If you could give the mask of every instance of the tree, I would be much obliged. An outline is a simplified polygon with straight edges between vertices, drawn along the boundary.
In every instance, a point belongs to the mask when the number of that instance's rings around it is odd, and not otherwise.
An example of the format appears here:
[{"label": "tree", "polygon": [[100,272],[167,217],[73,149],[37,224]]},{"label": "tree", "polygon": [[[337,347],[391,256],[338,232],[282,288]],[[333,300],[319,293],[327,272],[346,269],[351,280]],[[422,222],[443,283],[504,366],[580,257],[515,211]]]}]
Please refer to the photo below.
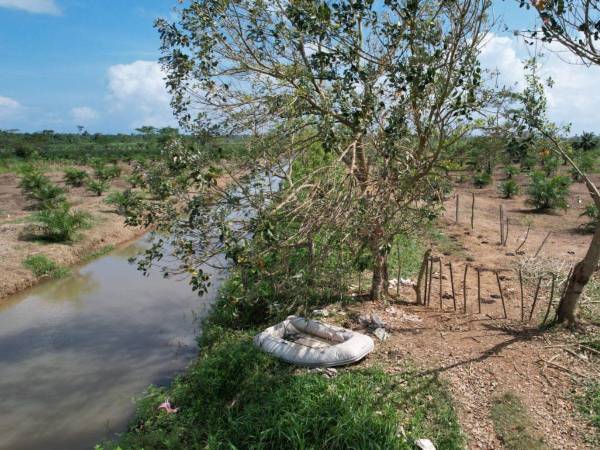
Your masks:
[{"label": "tree", "polygon": [[598,142],[593,132],[583,132],[580,137],[577,141],[573,143],[573,148],[586,152],[594,149],[598,146]]},{"label": "tree", "polygon": [[[597,45],[600,37],[600,4],[593,0],[564,1],[544,0],[533,0],[531,4],[541,20],[540,28],[521,33],[532,39],[538,39],[547,43],[557,42],[567,49],[585,65],[600,65],[600,50]],[[576,264],[566,289],[560,301],[557,313],[557,322],[565,322],[572,327],[576,322],[575,314],[578,302],[584,289],[597,267],[600,260],[600,225],[595,228],[593,237],[587,252],[583,259]],[[560,141],[554,134],[545,132],[555,151],[567,161],[583,180],[596,207],[600,209],[600,192],[598,188],[567,154]],[[519,0],[520,6],[530,8],[529,3],[523,0]]]},{"label": "tree", "polygon": [[[538,14],[541,21],[539,29],[529,30],[525,34],[530,37],[548,43],[557,42],[574,54],[586,65],[600,65],[600,49],[598,43],[600,36],[600,3],[595,0],[577,0],[573,1],[555,0],[532,0],[531,5]],[[530,8],[529,1],[519,0],[520,6]]]},{"label": "tree", "polygon": [[[527,85],[523,92],[517,96],[521,107],[509,111],[509,116],[515,125],[517,133],[524,133],[530,135],[536,135],[546,143],[551,150],[570,164],[573,169],[584,182],[596,207],[600,208],[600,193],[598,189],[586,174],[581,170],[565,148],[564,143],[560,136],[561,130],[554,125],[547,117],[547,104],[543,85],[539,78],[537,70],[537,62],[534,57],[526,65],[528,72],[526,76]],[[557,322],[573,326],[576,322],[576,309],[583,290],[596,270],[600,257],[600,225],[595,230],[591,243],[584,258],[575,265],[570,279],[560,301],[557,311]]]},{"label": "tree", "polygon": [[[435,173],[437,160],[470,130],[471,114],[482,105],[481,74],[477,58],[486,27],[487,0],[456,2],[425,0],[389,0],[382,4],[371,1],[299,1],[286,2],[201,0],[191,2],[183,10],[178,24],[156,21],[162,39],[163,61],[175,111],[183,127],[202,135],[243,134],[250,135],[254,156],[251,167],[280,179],[285,189],[278,193],[271,184],[250,190],[239,187],[245,198],[235,202],[252,205],[264,228],[275,229],[274,223],[282,221],[290,226],[271,235],[273,247],[310,245],[317,234],[334,236],[338,246],[348,246],[357,254],[368,250],[372,263],[372,299],[380,299],[387,287],[387,257],[394,236],[430,216],[431,204],[422,201],[429,188],[428,177]],[[218,242],[236,256],[247,232],[256,230],[226,223],[222,216],[217,228],[221,230]],[[195,229],[213,221],[188,220],[184,226],[179,219],[175,235],[182,236],[181,227]],[[184,265],[198,267],[198,245],[192,245],[196,262]],[[193,157],[177,155],[177,163]],[[190,260],[192,251],[186,251],[182,259]],[[199,214],[196,200],[193,214]]]}]

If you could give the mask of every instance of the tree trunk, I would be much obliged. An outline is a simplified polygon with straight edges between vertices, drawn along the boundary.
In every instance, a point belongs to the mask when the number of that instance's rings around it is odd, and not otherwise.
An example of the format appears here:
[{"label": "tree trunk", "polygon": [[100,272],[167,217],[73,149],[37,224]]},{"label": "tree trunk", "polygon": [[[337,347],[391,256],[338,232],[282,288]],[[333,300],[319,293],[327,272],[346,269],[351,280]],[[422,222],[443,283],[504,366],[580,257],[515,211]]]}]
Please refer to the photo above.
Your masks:
[{"label": "tree trunk", "polygon": [[388,255],[382,253],[379,249],[374,252],[373,277],[372,275],[371,300],[381,300],[387,292],[389,284],[388,271]]},{"label": "tree trunk", "polygon": [[578,302],[585,287],[596,270],[600,257],[600,223],[596,227],[592,241],[584,258],[575,265],[572,275],[568,283],[567,288],[560,301],[557,312],[557,322],[560,323],[566,322],[566,325],[571,327],[575,325],[576,321],[575,313]]}]

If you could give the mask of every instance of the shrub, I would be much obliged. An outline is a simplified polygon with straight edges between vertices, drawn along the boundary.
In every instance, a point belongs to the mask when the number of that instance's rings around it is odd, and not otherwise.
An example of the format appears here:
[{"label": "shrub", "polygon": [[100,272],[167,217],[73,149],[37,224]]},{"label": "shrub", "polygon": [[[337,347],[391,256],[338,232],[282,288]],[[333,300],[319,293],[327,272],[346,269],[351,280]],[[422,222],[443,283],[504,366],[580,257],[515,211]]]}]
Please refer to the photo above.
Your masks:
[{"label": "shrub", "polygon": [[75,187],[79,187],[83,186],[84,182],[88,178],[88,174],[84,170],[73,168],[67,168],[64,172],[64,179],[65,183],[71,186]]},{"label": "shrub", "polygon": [[[584,174],[588,174],[594,171],[595,165],[595,157],[590,153],[585,153],[577,159],[576,164],[578,167]],[[582,178],[577,171],[573,168],[570,169],[571,176],[574,181],[582,181]]]},{"label": "shrub", "polygon": [[103,180],[89,180],[87,183],[87,190],[97,195],[97,196],[101,196],[103,193],[107,191],[109,186],[107,181]]},{"label": "shrub", "polygon": [[518,167],[511,165],[504,167],[504,172],[506,176],[506,178],[510,180],[511,179],[516,175],[520,172],[519,171]]},{"label": "shrub", "polygon": [[520,189],[518,184],[512,179],[509,179],[503,182],[502,182],[499,189],[501,193],[504,198],[508,199],[512,198],[519,193]]},{"label": "shrub", "polygon": [[599,223],[600,219],[600,214],[598,208],[593,204],[588,204],[585,209],[581,216],[585,216],[589,219],[587,223],[584,224],[582,228],[587,232],[593,232],[597,227]]},{"label": "shrub", "polygon": [[48,182],[31,190],[28,194],[28,198],[29,198],[37,202],[37,207],[40,209],[50,209],[55,208],[66,201],[65,192],[62,188],[55,184]]},{"label": "shrub", "polygon": [[31,255],[23,260],[23,266],[32,271],[35,276],[38,277],[47,276],[51,278],[61,278],[65,276],[69,273],[68,269],[56,263],[43,254],[38,254],[36,255]]},{"label": "shrub", "polygon": [[42,238],[54,242],[62,242],[71,241],[75,239],[79,231],[90,226],[90,219],[89,214],[81,211],[71,211],[69,204],[64,204],[56,208],[40,211],[33,216],[33,220],[38,223]]},{"label": "shrub", "polygon": [[37,151],[34,147],[29,144],[24,143],[20,143],[15,146],[14,151],[15,156],[19,158],[25,159],[29,159],[37,155]]},{"label": "shrub", "polygon": [[476,187],[481,188],[490,184],[492,180],[492,178],[490,174],[486,172],[478,172],[474,175],[473,179],[473,183]]},{"label": "shrub", "polygon": [[32,190],[39,189],[42,185],[46,184],[51,183],[50,179],[37,170],[31,167],[28,167],[23,170],[20,181],[19,186],[23,191],[26,194],[30,193]]},{"label": "shrub", "polygon": [[143,187],[144,185],[144,181],[143,176],[139,173],[136,172],[125,178],[125,179],[131,186],[133,188]]},{"label": "shrub", "polygon": [[569,192],[570,181],[567,177],[563,176],[547,177],[545,173],[541,172],[535,172],[531,177],[531,183],[528,191],[530,198],[529,202],[534,205],[536,209],[542,210],[555,209],[559,208],[562,209],[567,209],[567,196]]},{"label": "shrub", "polygon": [[121,168],[115,164],[111,165],[112,166],[97,165],[95,169],[95,175],[97,179],[105,181],[111,180],[117,178],[121,175]]},{"label": "shrub", "polygon": [[561,160],[557,157],[553,155],[549,155],[542,159],[542,163],[543,169],[546,175],[546,176],[550,176],[556,173],[560,166]]},{"label": "shrub", "polygon": [[163,169],[157,168],[148,172],[145,179],[146,185],[148,186],[148,190],[154,197],[158,199],[163,200],[170,196],[173,190],[173,186],[172,181],[170,178],[164,176]]},{"label": "shrub", "polygon": [[117,209],[118,213],[122,215],[128,215],[135,214],[140,208],[142,204],[142,199],[140,195],[130,189],[127,189],[121,192],[114,192],[108,195],[105,201],[107,204],[114,205]]}]

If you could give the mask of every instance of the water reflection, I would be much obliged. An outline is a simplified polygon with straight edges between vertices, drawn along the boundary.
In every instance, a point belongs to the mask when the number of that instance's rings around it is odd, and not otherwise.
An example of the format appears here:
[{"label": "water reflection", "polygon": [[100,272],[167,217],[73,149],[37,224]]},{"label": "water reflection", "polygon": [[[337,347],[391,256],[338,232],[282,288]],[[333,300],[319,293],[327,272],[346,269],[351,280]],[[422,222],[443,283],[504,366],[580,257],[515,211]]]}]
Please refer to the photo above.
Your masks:
[{"label": "water reflection", "polygon": [[209,294],[201,298],[192,293],[187,283],[163,278],[158,272],[144,277],[126,260],[144,248],[142,241],[93,262],[77,271],[69,278],[43,284],[6,303],[0,314],[0,449],[37,449],[92,448],[93,444],[123,429],[133,412],[132,396],[141,394],[149,383],[165,383],[186,366],[196,352],[195,341],[197,318],[204,315],[220,284],[220,278],[214,278]]}]

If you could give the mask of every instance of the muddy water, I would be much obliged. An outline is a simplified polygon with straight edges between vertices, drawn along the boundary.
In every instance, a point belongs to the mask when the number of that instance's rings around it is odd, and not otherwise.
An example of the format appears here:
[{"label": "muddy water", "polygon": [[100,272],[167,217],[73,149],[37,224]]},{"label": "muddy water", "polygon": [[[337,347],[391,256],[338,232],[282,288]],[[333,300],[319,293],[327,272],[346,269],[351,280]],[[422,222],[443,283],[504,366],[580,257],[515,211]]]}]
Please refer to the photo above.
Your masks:
[{"label": "muddy water", "polygon": [[198,321],[206,312],[222,279],[214,279],[209,294],[199,298],[184,281],[165,279],[158,272],[144,278],[126,259],[142,249],[146,242],[142,240],[92,262],[74,271],[73,276],[41,285],[0,304],[0,449],[72,449],[93,448],[94,444],[124,430],[134,411],[133,397],[141,395],[149,384],[165,384],[185,367],[196,353],[195,338],[198,328]]}]

